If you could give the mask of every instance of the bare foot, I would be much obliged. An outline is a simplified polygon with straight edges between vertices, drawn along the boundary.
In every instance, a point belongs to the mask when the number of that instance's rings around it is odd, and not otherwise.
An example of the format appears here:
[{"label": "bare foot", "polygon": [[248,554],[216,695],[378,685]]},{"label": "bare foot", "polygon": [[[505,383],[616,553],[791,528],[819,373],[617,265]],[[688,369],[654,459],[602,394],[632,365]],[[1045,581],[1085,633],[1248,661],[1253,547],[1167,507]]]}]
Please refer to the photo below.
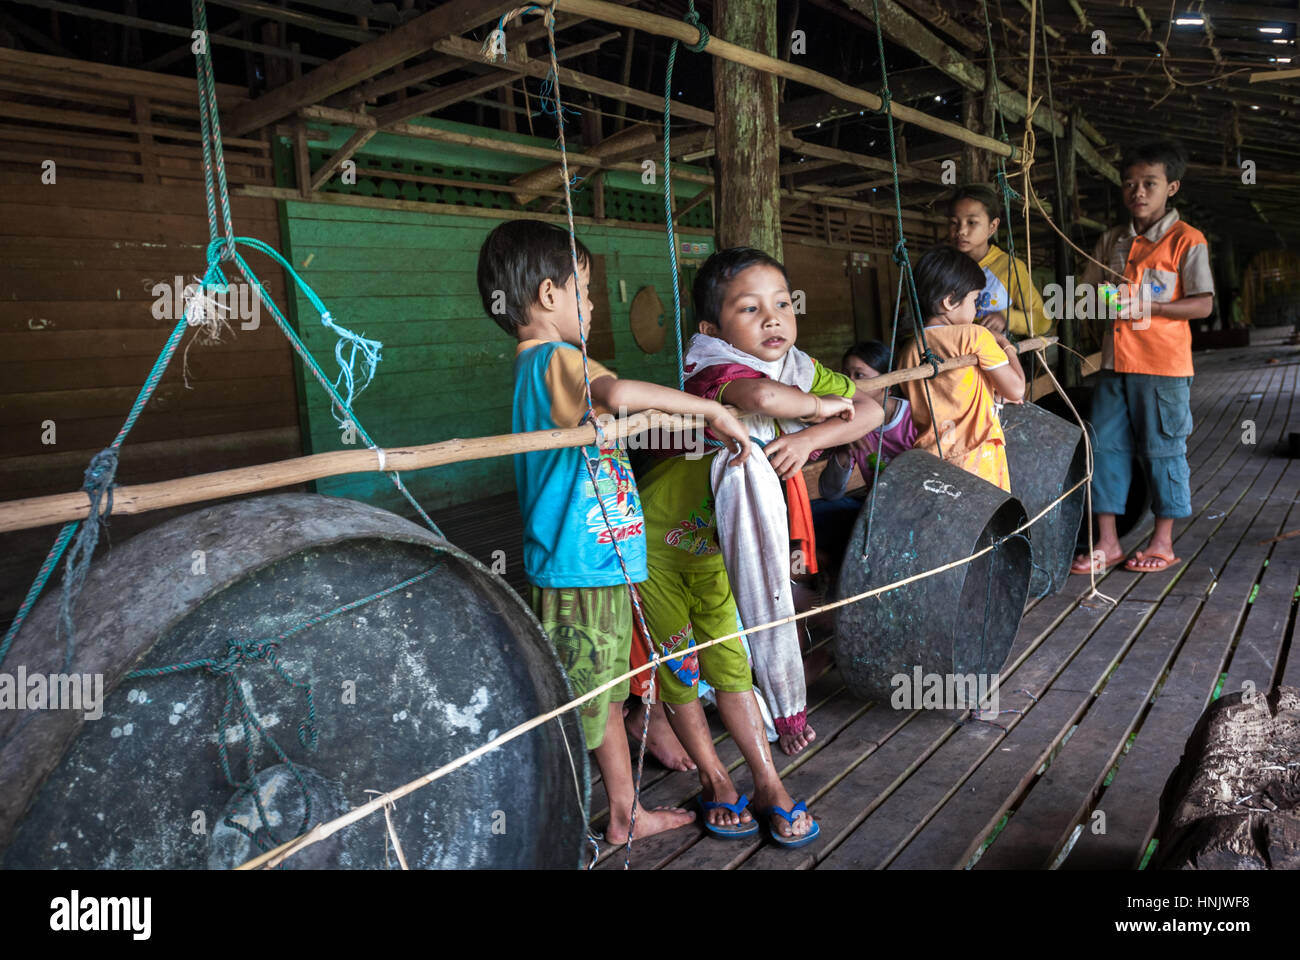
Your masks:
[{"label": "bare foot", "polygon": [[[688,825],[695,820],[695,812],[669,807],[639,808],[636,819],[635,839],[642,839]],[[607,841],[616,845],[626,843],[628,839],[630,822],[626,817],[621,816],[616,819],[612,816],[604,834]]]},{"label": "bare foot", "polygon": [[783,752],[789,755],[794,755],[800,752],[815,740],[816,736],[814,729],[810,725],[806,725],[798,734],[781,734],[779,738],[779,744]]},{"label": "bare foot", "polygon": [[[784,837],[793,837],[804,836],[812,829],[813,819],[806,811],[799,811],[792,823],[777,813],[770,814],[770,822],[773,830]],[[782,785],[768,794],[760,794],[755,800],[760,808],[765,810],[774,807],[781,807],[788,812],[795,806],[795,802]]]},{"label": "bare foot", "polygon": [[[647,750],[667,769],[684,772],[696,770],[697,766],[690,758],[668,722],[662,701],[651,706],[649,730],[647,738]],[[638,749],[644,725],[644,707],[639,704],[632,709],[624,711],[624,723],[629,736]]]},{"label": "bare foot", "polygon": [[[729,778],[724,783],[713,785],[706,783],[702,792],[702,798],[707,802],[718,802],[735,804],[741,796]],[[732,811],[724,808],[713,808],[708,811],[708,822],[717,827],[728,827],[751,822],[753,818],[746,807],[739,815]]]}]

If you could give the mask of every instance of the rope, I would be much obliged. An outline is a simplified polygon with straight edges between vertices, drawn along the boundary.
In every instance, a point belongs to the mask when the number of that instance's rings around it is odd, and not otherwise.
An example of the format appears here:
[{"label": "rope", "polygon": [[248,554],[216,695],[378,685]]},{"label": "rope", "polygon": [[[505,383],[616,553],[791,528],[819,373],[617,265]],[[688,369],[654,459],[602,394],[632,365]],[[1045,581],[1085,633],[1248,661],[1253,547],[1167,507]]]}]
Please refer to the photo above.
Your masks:
[{"label": "rope", "polygon": [[[254,734],[267,743],[279,761],[287,766],[303,797],[304,811],[298,833],[304,832],[312,821],[312,797],[300,770],[268,732],[249,704],[238,671],[243,666],[260,661],[268,662],[276,674],[291,688],[305,690],[308,715],[298,724],[297,739],[305,749],[315,750],[318,740],[314,699],[310,683],[295,681],[279,663],[277,651],[285,640],[312,627],[410,586],[432,575],[442,565],[441,560],[431,568],[399,583],[306,620],[269,639],[228,639],[225,655],[219,658],[206,658],[153,668],[144,668],[127,673],[123,679],[145,679],[198,670],[226,678],[226,695],[218,731],[218,761],[228,784],[236,789],[235,800],[251,794],[260,822],[256,830],[251,830],[230,816],[225,819],[225,824],[246,836],[263,851],[283,843],[272,828],[255,781],[253,750]],[[237,715],[243,736],[245,760],[248,776],[240,781],[234,777],[229,759],[229,737],[232,715]]]},{"label": "rope", "polygon": [[[379,447],[360,425],[351,405],[373,378],[383,344],[355,334],[336,323],[320,298],[277,251],[258,239],[234,236],[211,58],[206,45],[196,56],[206,202],[209,230],[207,265],[200,296],[210,289],[229,289],[220,263],[233,260],[238,272],[270,309],[278,326],[322,386],[342,415],[332,413],[341,427],[353,426],[371,449]],[[112,510],[114,480],[121,447],[143,411],[174,356],[190,320],[187,310],[168,336],[112,445],[94,456],[85,473],[84,488],[91,502],[86,524],[71,522],[62,528],[0,645],[1,664],[59,560],[67,553],[56,634],[65,636],[65,671],[70,667],[75,648],[74,608],[100,537],[100,526]],[[285,269],[319,314],[322,324],[336,334],[335,356],[341,370],[332,385],[236,247],[241,244],[267,254]],[[429,528],[441,538],[445,536],[405,486],[398,471],[388,473],[395,486]],[[195,28],[208,37],[204,0],[191,0]],[[363,365],[364,379],[358,387],[354,370],[359,358]],[[346,395],[338,393],[342,383]]]},{"label": "rope", "polygon": [[[924,334],[924,320],[906,244],[901,205],[901,194],[894,127],[892,115],[892,95],[890,89],[883,40],[883,30],[876,30],[876,37],[882,84],[880,96],[882,101],[881,111],[886,115],[894,193],[897,241],[893,256],[894,262],[900,266],[900,290],[905,277],[914,330],[917,336],[922,356],[929,355],[933,357]],[[935,434],[937,450],[942,458],[942,443],[934,410],[928,382],[923,387]],[[880,23],[878,0],[872,0],[875,22]],[[890,364],[892,369],[894,361],[893,351],[891,346]],[[897,328],[898,307],[896,299],[895,324]],[[870,532],[865,535],[869,541]]]},{"label": "rope", "polygon": [[[560,88],[558,77],[558,63],[554,37],[555,21],[554,2],[548,6],[532,6],[511,10],[499,20],[497,28],[504,44],[505,26],[511,19],[532,12],[541,12],[547,31],[547,38],[552,74],[555,78],[550,91],[557,106],[556,117],[573,278],[574,293],[578,319],[584,379],[584,398],[587,420],[595,426],[597,443],[597,465],[601,459],[599,443],[604,437],[593,407],[588,361],[587,339],[582,316],[582,291],[580,282],[570,178],[568,166]],[[583,446],[581,452],[606,529],[628,591],[636,620],[649,646],[651,661],[645,666],[658,666],[660,658],[645,620],[639,597],[634,587],[598,485],[598,467]],[[649,705],[653,702],[655,687],[655,674],[651,673],[649,681],[649,689],[644,699],[646,711],[634,783],[634,797],[630,815],[629,833],[625,848],[624,869],[629,869],[631,848],[635,832],[648,730]]]},{"label": "rope", "polygon": [[[272,868],[286,858],[381,809],[386,799],[396,800],[442,778],[539,726],[591,700],[643,671],[658,668],[657,657],[655,661],[632,669],[561,706],[530,719],[456,759],[333,820],[316,826],[309,832],[271,851],[242,864],[238,869]],[[995,550],[1004,542],[1024,533],[1056,507],[1089,483],[1090,477],[1085,477],[1043,508],[1039,513],[993,543],[965,557],[858,594],[821,605],[785,618],[743,629],[696,645],[696,651],[778,626],[808,618],[879,595],[939,574],[971,562]]]},{"label": "rope", "polygon": [[[673,72],[679,40],[674,39],[669,50],[665,72],[663,133],[664,155],[663,192],[669,254],[671,267],[675,325],[675,351],[679,389],[684,389],[685,378],[683,364],[681,296],[671,197],[671,160],[670,151],[671,129],[671,114],[670,110]],[[698,29],[700,38],[696,44],[686,46],[693,52],[702,52],[708,44],[709,34],[694,6],[694,0],[689,0],[689,9],[683,18]]]}]

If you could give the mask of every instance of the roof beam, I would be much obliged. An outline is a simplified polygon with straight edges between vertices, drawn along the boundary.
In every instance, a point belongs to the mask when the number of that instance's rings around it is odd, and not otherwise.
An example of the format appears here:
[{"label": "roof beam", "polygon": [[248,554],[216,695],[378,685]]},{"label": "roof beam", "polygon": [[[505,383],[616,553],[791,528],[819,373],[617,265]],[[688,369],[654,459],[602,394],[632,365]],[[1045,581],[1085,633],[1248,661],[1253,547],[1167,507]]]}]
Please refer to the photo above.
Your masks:
[{"label": "roof beam", "polygon": [[[986,88],[986,71],[968,60],[958,51],[950,47],[892,0],[877,0],[880,12],[880,28],[891,41],[901,44],[945,72],[965,88],[983,94]],[[999,106],[1005,118],[1014,121],[1022,120],[1029,109],[1025,95],[1003,84],[1000,90]],[[1079,143],[1079,157],[1092,169],[1115,184],[1120,182],[1119,173],[1085,140]],[[1034,115],[1034,123],[1057,137],[1064,136],[1065,127],[1059,118],[1040,108]],[[848,7],[874,20],[873,0],[843,0]]]},{"label": "roof beam", "polygon": [[[664,101],[662,97],[649,94],[625,85],[608,81],[564,67],[558,67],[558,77],[562,85],[629,103],[662,114]],[[480,45],[459,37],[450,37],[433,42],[432,47],[442,53],[458,57],[465,61],[488,65],[515,73],[521,72],[539,79],[544,78],[550,71],[549,59],[534,58],[524,62],[486,61],[481,56]],[[670,100],[670,109],[673,117],[714,126],[714,113],[675,100]]]},{"label": "roof beam", "polygon": [[418,54],[445,37],[458,35],[496,18],[513,7],[511,0],[450,0],[445,3],[378,38],[355,48],[297,80],[274,90],[237,108],[224,123],[231,135],[238,136],[267,125],[369,78]]}]

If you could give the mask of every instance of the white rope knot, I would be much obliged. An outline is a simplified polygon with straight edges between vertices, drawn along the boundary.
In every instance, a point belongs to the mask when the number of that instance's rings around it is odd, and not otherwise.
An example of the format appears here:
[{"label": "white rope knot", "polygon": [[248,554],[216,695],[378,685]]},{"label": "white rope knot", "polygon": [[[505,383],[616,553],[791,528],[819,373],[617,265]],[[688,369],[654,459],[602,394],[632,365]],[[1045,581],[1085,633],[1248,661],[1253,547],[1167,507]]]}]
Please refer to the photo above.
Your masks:
[{"label": "white rope knot", "polygon": [[365,793],[379,795],[378,799],[382,802],[387,828],[385,840],[385,862],[387,863],[389,845],[390,841],[402,870],[410,870],[396,832],[391,816],[391,811],[395,809],[395,802],[389,795],[378,790],[366,789]]},{"label": "white rope knot", "polygon": [[386,472],[386,458],[384,448],[377,446],[370,447],[376,454],[378,465],[378,470],[381,472]]}]

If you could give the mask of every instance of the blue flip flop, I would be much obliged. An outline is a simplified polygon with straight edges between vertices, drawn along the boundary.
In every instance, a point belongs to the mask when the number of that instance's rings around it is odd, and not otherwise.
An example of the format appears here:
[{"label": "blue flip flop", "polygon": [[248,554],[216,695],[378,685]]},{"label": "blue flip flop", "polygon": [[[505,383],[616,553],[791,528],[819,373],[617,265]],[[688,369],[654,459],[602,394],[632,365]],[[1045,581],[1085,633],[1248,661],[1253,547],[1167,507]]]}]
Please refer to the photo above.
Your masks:
[{"label": "blue flip flop", "polygon": [[737,839],[752,836],[760,829],[756,818],[746,823],[727,826],[720,826],[710,823],[708,819],[709,812],[719,808],[728,810],[739,816],[746,808],[749,801],[747,796],[742,794],[736,803],[732,804],[719,802],[705,801],[701,795],[697,795],[697,801],[704,814],[703,824],[708,832],[715,836],[726,839]]},{"label": "blue flip flop", "polygon": [[[813,841],[820,833],[819,825],[814,819],[811,830],[803,836],[784,837],[776,829],[772,828],[770,820],[766,820],[772,840],[782,847],[789,848],[797,848]],[[776,805],[761,812],[765,818],[775,814],[780,816],[792,825],[800,812],[806,813],[811,820],[811,815],[807,810],[805,802],[800,801],[789,811]]]}]

